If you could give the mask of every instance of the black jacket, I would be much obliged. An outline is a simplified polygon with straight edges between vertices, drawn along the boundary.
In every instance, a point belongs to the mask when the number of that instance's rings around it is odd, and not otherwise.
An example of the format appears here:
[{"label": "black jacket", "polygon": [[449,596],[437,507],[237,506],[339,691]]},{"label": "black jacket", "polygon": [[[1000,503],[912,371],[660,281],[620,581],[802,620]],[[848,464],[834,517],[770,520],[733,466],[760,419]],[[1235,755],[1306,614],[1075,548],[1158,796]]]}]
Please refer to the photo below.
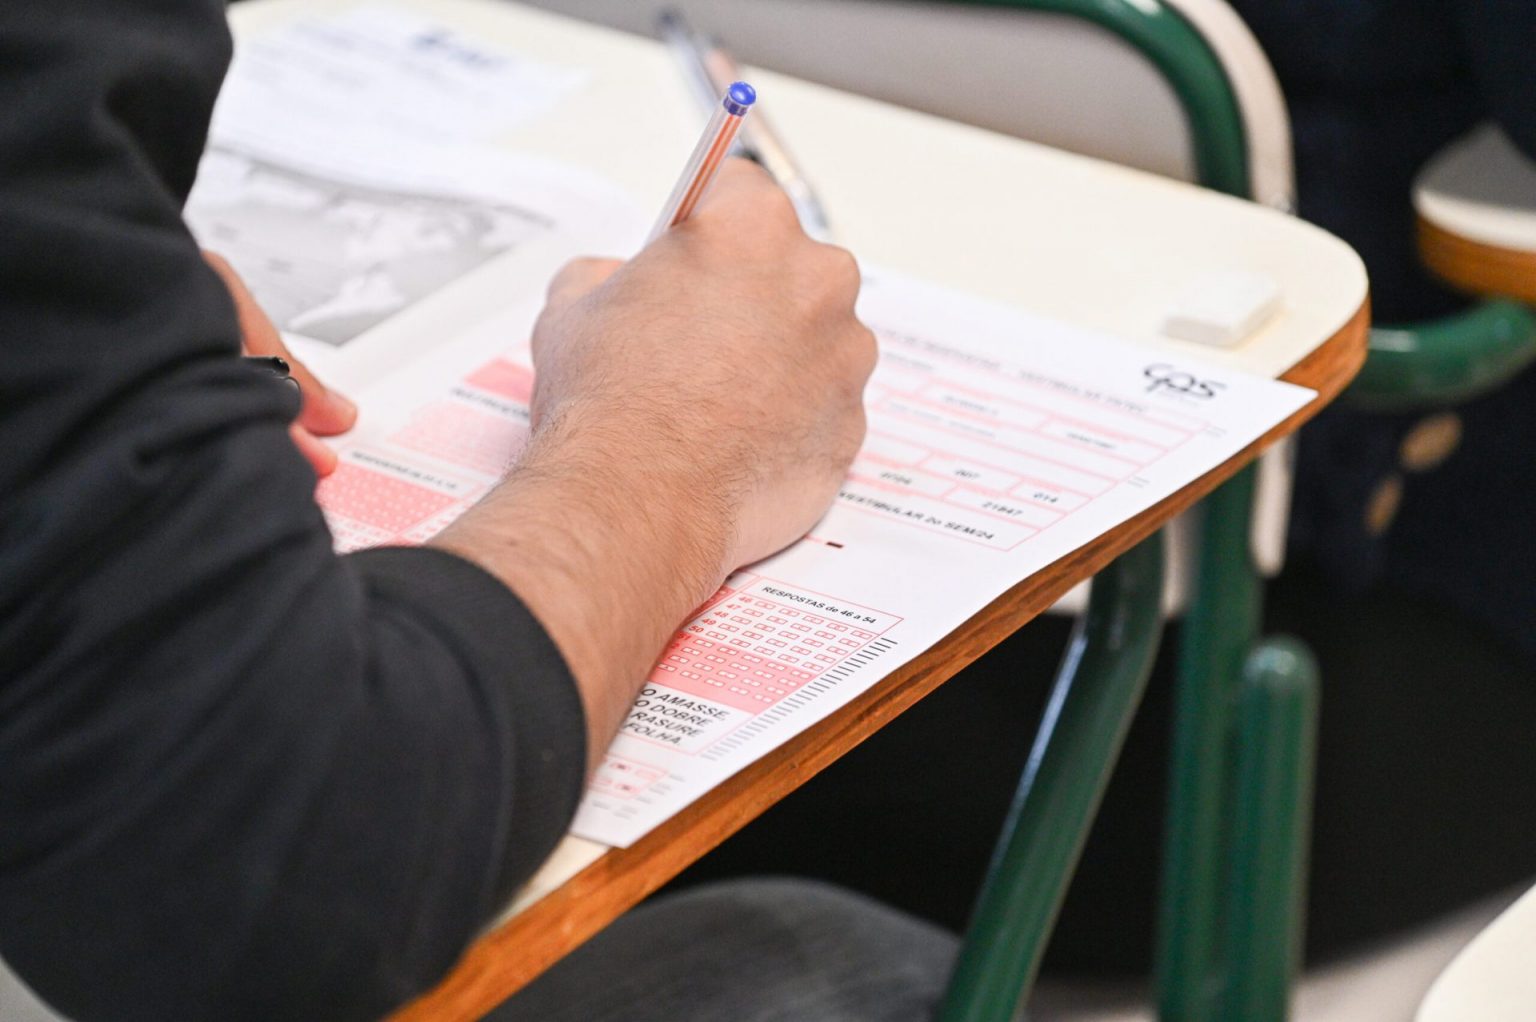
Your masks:
[{"label": "black jacket", "polygon": [[241,364],[232,302],[180,220],[230,48],[220,0],[7,0],[0,10],[0,955],[56,1008],[78,1019],[359,1019],[377,1017],[432,982],[560,837],[579,795],[585,753],[580,701],[556,648],[517,598],[483,570],[440,551],[395,549],[337,558],[312,496],[316,479],[285,433],[296,398]]}]

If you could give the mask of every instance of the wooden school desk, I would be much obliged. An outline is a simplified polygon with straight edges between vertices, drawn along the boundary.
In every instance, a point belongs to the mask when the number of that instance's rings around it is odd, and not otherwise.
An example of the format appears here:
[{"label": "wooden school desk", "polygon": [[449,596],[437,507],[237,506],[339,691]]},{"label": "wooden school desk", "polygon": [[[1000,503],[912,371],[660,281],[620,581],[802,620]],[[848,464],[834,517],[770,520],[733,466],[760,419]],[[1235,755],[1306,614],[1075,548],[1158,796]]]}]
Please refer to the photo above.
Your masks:
[{"label": "wooden school desk", "polygon": [[[772,74],[753,72],[761,103],[821,194],[840,239],[862,259],[1030,311],[1142,342],[1158,357],[1191,356],[1317,389],[1318,399],[1233,459],[1168,499],[1010,590],[935,647],[887,677],[862,697],[737,775],[628,849],[614,850],[568,838],[503,918],[484,935],[441,986],[397,1014],[399,1021],[475,1019],[864,738],[1251,461],[1262,448],[1293,431],[1345,387],[1364,359],[1368,317],[1365,273],[1355,253],[1329,234],[1276,212],[1186,185],[1017,141]],[[596,170],[646,206],[660,208],[703,123],[672,57],[655,43],[510,4],[470,0],[393,0],[485,41],[543,61],[586,69],[584,84],[551,114],[509,135],[508,146]],[[1226,352],[1160,338],[1158,329],[1172,300],[1199,274],[1228,267],[1260,271],[1280,282],[1285,310],[1245,344]],[[347,9],[359,0],[263,0],[231,11],[238,39],[262,32],[296,15]]]},{"label": "wooden school desk", "polygon": [[1414,201],[1418,219],[1420,253],[1427,266],[1441,278],[1471,293],[1536,303],[1536,164],[1514,147],[1496,126],[1484,125],[1442,151],[1425,167],[1414,184]]}]

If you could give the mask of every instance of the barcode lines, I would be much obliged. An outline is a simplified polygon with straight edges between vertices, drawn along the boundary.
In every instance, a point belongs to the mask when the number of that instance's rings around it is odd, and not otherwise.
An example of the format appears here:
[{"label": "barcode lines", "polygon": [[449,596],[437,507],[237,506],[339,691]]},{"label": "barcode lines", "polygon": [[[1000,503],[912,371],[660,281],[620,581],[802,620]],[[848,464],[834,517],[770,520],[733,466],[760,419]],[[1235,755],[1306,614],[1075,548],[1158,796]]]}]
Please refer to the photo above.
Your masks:
[{"label": "barcode lines", "polygon": [[765,711],[701,754],[701,758],[712,761],[728,756],[782,723],[794,713],[808,705],[816,698],[829,692],[878,661],[882,656],[896,647],[896,641],[885,636],[870,641],[864,647],[772,707]]}]

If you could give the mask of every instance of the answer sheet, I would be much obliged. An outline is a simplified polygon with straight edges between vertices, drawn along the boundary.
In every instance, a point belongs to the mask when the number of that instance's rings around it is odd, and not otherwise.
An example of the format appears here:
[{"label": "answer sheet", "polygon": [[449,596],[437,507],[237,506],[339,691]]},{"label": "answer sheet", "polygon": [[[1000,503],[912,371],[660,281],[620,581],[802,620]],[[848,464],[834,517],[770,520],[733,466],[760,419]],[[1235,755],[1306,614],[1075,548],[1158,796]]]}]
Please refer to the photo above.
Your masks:
[{"label": "answer sheet", "polygon": [[[859,695],[882,677],[933,644],[1014,584],[1159,501],[1225,460],[1310,400],[1306,389],[1160,356],[1141,346],[954,293],[889,272],[868,272],[858,311],[879,337],[882,357],[866,393],[869,435],[832,509],[808,536],[774,557],[740,570],[684,624],[662,654],[581,805],[572,832],[611,845],[628,845],[736,771]],[[426,540],[492,487],[526,442],[533,377],[525,341],[539,304],[533,300],[498,315],[359,395],[364,424],[340,445],[341,467],[317,492],[340,549]]]}]

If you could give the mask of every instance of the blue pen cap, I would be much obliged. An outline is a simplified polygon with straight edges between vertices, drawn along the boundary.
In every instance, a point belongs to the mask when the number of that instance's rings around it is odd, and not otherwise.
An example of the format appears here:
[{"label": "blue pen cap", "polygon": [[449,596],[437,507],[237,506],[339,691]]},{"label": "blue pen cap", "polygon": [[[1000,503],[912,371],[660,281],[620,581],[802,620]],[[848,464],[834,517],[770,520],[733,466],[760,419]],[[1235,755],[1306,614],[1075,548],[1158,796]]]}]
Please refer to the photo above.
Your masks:
[{"label": "blue pen cap", "polygon": [[756,100],[756,93],[753,87],[747,83],[739,81],[729,86],[723,100],[723,104],[728,113],[734,116],[743,116]]}]

